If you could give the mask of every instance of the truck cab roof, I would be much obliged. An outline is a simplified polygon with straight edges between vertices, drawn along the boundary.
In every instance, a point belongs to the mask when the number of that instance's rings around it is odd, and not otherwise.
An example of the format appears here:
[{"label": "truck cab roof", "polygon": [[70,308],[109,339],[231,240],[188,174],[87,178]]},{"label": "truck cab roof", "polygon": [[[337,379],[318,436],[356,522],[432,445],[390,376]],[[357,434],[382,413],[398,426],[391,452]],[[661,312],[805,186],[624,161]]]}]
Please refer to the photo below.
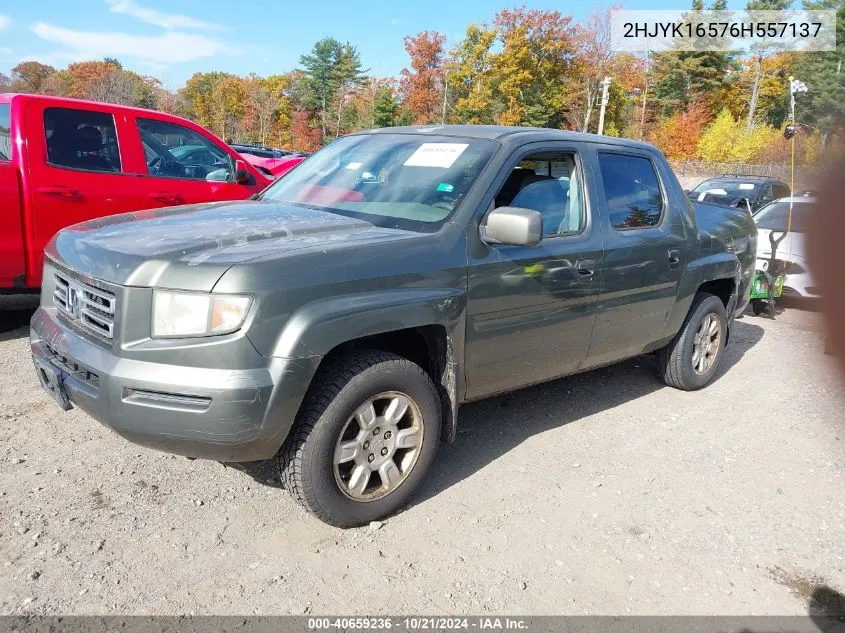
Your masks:
[{"label": "truck cab roof", "polygon": [[628,148],[635,147],[651,150],[655,149],[653,145],[641,141],[601,135],[545,128],[485,125],[473,125],[469,124],[455,125],[430,125],[402,126],[363,131],[357,134],[410,134],[448,136],[486,140],[496,140],[500,141],[511,140],[520,143],[545,140],[554,141],[589,142],[623,146]]}]

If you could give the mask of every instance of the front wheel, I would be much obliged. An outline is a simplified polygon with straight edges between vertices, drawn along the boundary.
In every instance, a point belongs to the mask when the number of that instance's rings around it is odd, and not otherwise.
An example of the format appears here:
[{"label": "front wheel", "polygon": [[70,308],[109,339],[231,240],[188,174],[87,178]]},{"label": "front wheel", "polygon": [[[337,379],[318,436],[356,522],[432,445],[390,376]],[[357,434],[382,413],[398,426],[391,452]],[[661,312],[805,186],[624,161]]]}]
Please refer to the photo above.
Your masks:
[{"label": "front wheel", "polygon": [[756,316],[760,316],[764,314],[768,311],[768,301],[763,299],[754,299],[751,301],[753,314]]},{"label": "front wheel", "polygon": [[683,326],[671,343],[658,352],[658,364],[661,376],[668,385],[687,391],[697,390],[707,385],[714,377],[722,358],[727,336],[727,314],[722,300],[714,295],[700,292],[695,298]]},{"label": "front wheel", "polygon": [[426,372],[413,362],[390,353],[375,351],[364,351],[337,358],[315,378],[289,437],[278,457],[282,483],[305,508],[325,522],[340,527],[355,527],[389,515],[405,504],[419,485],[432,462],[439,442],[441,424],[440,403],[435,386]]}]

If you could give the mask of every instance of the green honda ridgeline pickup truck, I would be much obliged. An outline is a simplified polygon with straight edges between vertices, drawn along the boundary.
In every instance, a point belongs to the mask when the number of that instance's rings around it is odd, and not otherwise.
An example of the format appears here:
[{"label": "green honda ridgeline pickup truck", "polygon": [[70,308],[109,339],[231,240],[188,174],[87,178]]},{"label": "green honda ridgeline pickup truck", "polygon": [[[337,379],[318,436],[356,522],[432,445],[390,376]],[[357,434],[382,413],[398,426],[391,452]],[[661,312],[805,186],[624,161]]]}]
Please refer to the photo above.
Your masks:
[{"label": "green honda ridgeline pickup truck", "polygon": [[432,464],[439,442],[455,438],[458,407],[463,403],[655,351],[662,380],[685,391],[705,387],[718,372],[733,320],[747,305],[756,252],[756,230],[748,213],[689,201],[663,156],[652,146],[627,140],[544,129],[468,126],[434,126],[378,130],[339,138],[250,201],[202,204],[124,214],[76,225],[59,232],[47,246],[41,303],[31,322],[31,352],[41,383],[65,410],[75,405],[132,442],[174,453],[232,463],[276,458],[284,485],[312,514],[335,526],[356,526],[385,516],[406,504]]}]

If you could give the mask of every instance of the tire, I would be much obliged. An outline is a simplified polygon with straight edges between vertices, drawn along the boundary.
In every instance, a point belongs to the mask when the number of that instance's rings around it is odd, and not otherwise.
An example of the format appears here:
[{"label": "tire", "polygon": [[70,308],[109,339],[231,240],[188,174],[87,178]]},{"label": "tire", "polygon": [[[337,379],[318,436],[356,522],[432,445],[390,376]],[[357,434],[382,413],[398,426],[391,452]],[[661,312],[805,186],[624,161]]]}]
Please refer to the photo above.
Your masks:
[{"label": "tire", "polygon": [[[686,391],[701,389],[709,383],[716,374],[724,353],[724,348],[727,335],[727,314],[721,299],[709,293],[699,293],[695,297],[683,326],[671,343],[658,352],[658,366],[661,377],[667,385]],[[712,331],[712,323],[714,318],[718,328],[718,342],[710,338],[712,354],[706,356],[703,361],[698,357],[700,371],[693,366],[697,339],[705,319],[709,320],[708,332]]]},{"label": "tire", "polygon": [[[428,374],[417,364],[393,354],[380,351],[360,351],[339,357],[320,370],[308,392],[292,429],[277,458],[282,484],[300,504],[322,521],[336,527],[355,527],[386,517],[407,503],[422,481],[433,461],[440,440],[441,424],[441,407],[436,388]],[[414,442],[414,428],[417,432],[417,448],[401,448],[400,443]],[[404,402],[408,405],[403,415],[399,416]],[[395,478],[394,484],[384,483],[386,479]]]},{"label": "tire", "polygon": [[761,299],[754,299],[751,301],[753,314],[756,316],[760,316],[766,313],[768,308],[768,301]]}]

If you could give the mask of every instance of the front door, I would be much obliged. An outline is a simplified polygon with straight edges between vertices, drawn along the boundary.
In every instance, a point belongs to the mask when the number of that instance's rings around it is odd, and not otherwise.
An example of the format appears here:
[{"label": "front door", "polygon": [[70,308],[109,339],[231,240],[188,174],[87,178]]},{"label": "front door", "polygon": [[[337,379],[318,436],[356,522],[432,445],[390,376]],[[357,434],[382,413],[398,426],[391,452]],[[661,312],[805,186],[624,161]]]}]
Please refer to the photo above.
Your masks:
[{"label": "front door", "polygon": [[596,161],[601,180],[601,220],[606,237],[604,245],[604,266],[598,301],[596,320],[586,367],[597,366],[642,353],[661,338],[670,311],[676,299],[686,256],[686,235],[680,209],[670,207],[663,178],[659,177],[656,164],[648,151],[609,148],[597,151]]},{"label": "front door", "polygon": [[147,172],[139,178],[136,186],[146,199],[145,208],[185,204],[244,199],[261,190],[262,186],[254,175],[250,184],[239,184],[235,182],[234,175],[235,162],[232,156],[204,135],[186,126],[171,122],[139,117],[135,119],[137,132],[142,146],[145,165],[140,168]]},{"label": "front door", "polygon": [[591,190],[584,181],[581,158],[572,146],[544,145],[519,153],[499,183],[498,191],[488,208],[507,206],[538,210],[543,216],[544,235],[539,245],[533,247],[482,244],[469,249],[468,312],[465,353],[467,399],[474,399],[560,376],[575,371],[586,357],[595,314],[598,283],[601,273],[602,241],[591,213],[595,205]]}]

